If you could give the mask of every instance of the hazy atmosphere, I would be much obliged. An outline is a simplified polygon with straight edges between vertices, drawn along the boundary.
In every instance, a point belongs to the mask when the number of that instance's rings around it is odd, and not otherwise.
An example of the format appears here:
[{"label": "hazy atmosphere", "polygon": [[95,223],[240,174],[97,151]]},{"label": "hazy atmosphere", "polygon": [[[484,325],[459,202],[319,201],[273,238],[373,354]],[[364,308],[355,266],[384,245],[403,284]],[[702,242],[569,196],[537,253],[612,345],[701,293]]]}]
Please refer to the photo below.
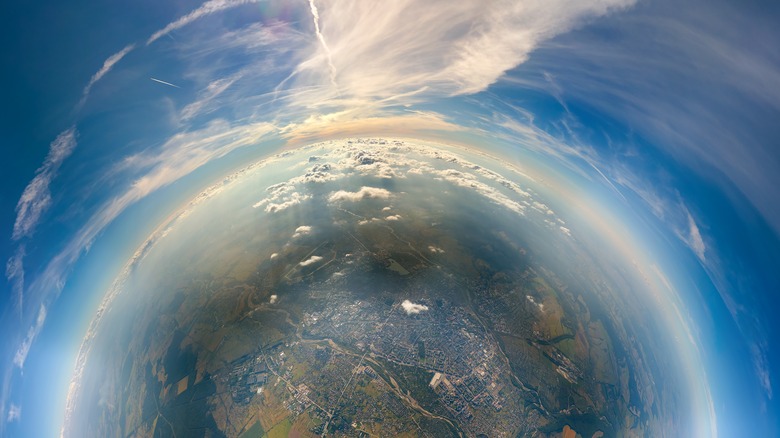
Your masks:
[{"label": "hazy atmosphere", "polygon": [[132,436],[275,437],[472,436],[476,437],[773,436],[780,433],[776,388],[780,257],[780,57],[780,9],[770,2],[633,0],[544,1],[277,1],[229,0],[117,3],[76,1],[2,4],[3,103],[0,214],[5,281],[0,292],[0,436]]}]

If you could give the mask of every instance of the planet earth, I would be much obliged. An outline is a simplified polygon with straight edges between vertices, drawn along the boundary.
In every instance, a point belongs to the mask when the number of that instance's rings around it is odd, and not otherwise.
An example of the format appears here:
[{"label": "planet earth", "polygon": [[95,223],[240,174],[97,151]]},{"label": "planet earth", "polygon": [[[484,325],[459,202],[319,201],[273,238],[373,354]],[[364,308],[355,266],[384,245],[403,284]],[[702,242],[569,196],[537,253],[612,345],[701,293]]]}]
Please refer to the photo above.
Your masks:
[{"label": "planet earth", "polygon": [[345,437],[402,436],[561,437],[659,436],[684,431],[684,387],[650,317],[637,287],[600,253],[596,234],[584,226],[568,222],[565,205],[553,205],[545,198],[545,182],[523,172],[522,165],[444,145],[412,140],[348,139],[321,143],[282,153],[244,168],[214,184],[164,223],[134,256],[96,314],[84,344],[68,406],[66,430],[70,436]]}]

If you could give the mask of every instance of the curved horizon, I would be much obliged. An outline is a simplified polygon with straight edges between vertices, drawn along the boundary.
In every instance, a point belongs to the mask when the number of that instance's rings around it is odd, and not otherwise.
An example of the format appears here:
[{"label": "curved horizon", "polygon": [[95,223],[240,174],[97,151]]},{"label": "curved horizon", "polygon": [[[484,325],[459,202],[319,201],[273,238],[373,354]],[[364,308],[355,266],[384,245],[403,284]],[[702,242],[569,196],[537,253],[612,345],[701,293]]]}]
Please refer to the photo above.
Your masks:
[{"label": "curved horizon", "polygon": [[[655,306],[647,312],[669,333],[659,333],[682,363],[697,436],[772,435],[780,424],[773,386],[777,360],[774,292],[780,288],[775,271],[780,252],[780,153],[776,120],[780,113],[780,57],[773,48],[779,13],[771,5],[693,2],[682,6],[666,1],[597,0],[585,2],[403,2],[393,5],[356,1],[283,1],[211,0],[198,4],[158,5],[110,5],[8,4],[3,23],[15,42],[3,49],[9,108],[4,123],[6,162],[2,195],[6,284],[2,302],[3,358],[0,398],[0,436],[46,436],[60,434],[80,379],[94,330],[130,268],[187,212],[278,159],[324,142],[340,145],[346,139],[396,139],[483,159],[512,174],[510,182],[530,181],[566,224],[563,231],[645,286],[641,299]],[[65,17],[56,27],[43,24],[55,13]],[[31,25],[14,21],[24,15]]]}]

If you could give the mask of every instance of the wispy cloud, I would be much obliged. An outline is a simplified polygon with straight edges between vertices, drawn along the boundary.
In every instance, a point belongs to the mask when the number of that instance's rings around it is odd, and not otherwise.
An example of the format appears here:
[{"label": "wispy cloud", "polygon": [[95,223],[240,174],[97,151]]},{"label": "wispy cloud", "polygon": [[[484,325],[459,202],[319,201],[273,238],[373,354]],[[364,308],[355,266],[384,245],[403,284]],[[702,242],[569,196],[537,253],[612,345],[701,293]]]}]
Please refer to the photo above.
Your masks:
[{"label": "wispy cloud", "polygon": [[[776,233],[780,233],[780,208],[774,188],[780,185],[780,174],[775,170],[780,163],[775,143],[765,141],[776,136],[775,121],[780,113],[780,55],[768,41],[776,39],[776,23],[745,8],[739,3],[720,3],[694,2],[684,9],[666,2],[651,2],[646,7],[628,12],[619,20],[603,20],[575,35],[563,36],[534,53],[533,71],[520,69],[508,78],[513,83],[539,89],[588,107],[614,122],[626,126],[697,175],[719,185],[733,198],[746,198],[772,226]],[[556,81],[552,84],[536,71],[543,71]],[[749,35],[738,30],[751,28]],[[620,38],[603,38],[606,33]]]},{"label": "wispy cloud", "polygon": [[[574,2],[559,1],[537,2],[526,1],[508,2],[487,2],[475,0],[453,2],[444,0],[387,2],[347,0],[325,4],[313,9],[317,42],[312,55],[300,63],[290,81],[292,87],[297,88],[319,84],[324,86],[298,96],[301,105],[324,106],[341,102],[353,105],[413,101],[426,96],[446,96],[475,93],[486,89],[510,69],[525,61],[529,55],[541,42],[567,31],[587,20],[633,4],[632,0],[609,0]],[[337,81],[338,87],[330,86]]]},{"label": "wispy cloud", "polygon": [[13,256],[7,261],[5,274],[9,282],[10,282],[16,305],[20,313],[22,312],[23,304],[23,298],[25,275],[23,261],[26,254],[26,246],[23,244],[18,246]]},{"label": "wispy cloud", "polygon": [[687,242],[689,246],[701,261],[705,261],[705,245],[698,227],[691,214],[688,212],[688,225],[689,229],[688,231]]},{"label": "wispy cloud", "polygon": [[131,51],[135,48],[135,44],[131,44],[124,47],[123,49],[107,58],[100,69],[91,77],[88,83],[83,90],[82,94],[82,98],[79,104],[81,107],[85,102],[93,86],[99,81],[122,59]]},{"label": "wispy cloud", "polygon": [[337,72],[332,59],[332,54],[320,29],[320,25],[319,23],[320,19],[318,10],[314,0],[309,0],[310,11],[311,11],[316,36],[321,45],[321,47],[325,53],[330,74],[330,80],[332,85],[337,88],[336,76]]},{"label": "wispy cloud", "polygon": [[34,325],[29,328],[26,336],[22,343],[20,344],[15,353],[13,358],[13,362],[19,369],[23,368],[30,349],[33,343],[43,328],[47,315],[47,311],[45,305],[40,305],[38,313]]},{"label": "wispy cloud", "polygon": [[17,214],[13,229],[12,239],[17,240],[23,237],[28,237],[32,235],[41,218],[42,214],[50,207],[52,200],[50,190],[50,186],[64,160],[71,155],[76,145],[77,132],[74,126],[61,133],[51,144],[49,152],[44,162],[36,172],[36,176],[27,186],[17,204],[16,210]]},{"label": "wispy cloud", "polygon": [[8,411],[7,416],[6,418],[8,423],[9,423],[20,420],[22,411],[20,406],[12,403],[9,408]]},{"label": "wispy cloud", "polygon": [[203,91],[199,93],[198,99],[189,104],[182,109],[180,113],[182,119],[187,120],[191,119],[202,112],[210,104],[226,90],[238,80],[240,79],[244,72],[240,72],[229,77],[217,79],[209,83]]},{"label": "wispy cloud", "polygon": [[206,2],[199,7],[188,14],[170,23],[150,36],[146,43],[147,46],[162,37],[191,23],[205,16],[231,8],[251,3],[256,3],[260,0],[211,0]]},{"label": "wispy cloud", "polygon": [[26,293],[33,296],[35,303],[41,303],[36,320],[32,324],[16,351],[13,363],[22,368],[30,347],[45,323],[47,305],[59,296],[73,266],[85,251],[89,249],[96,237],[126,209],[157,190],[176,181],[215,159],[222,157],[236,149],[257,143],[263,136],[274,130],[273,126],[266,124],[245,125],[240,127],[232,127],[224,122],[217,121],[200,130],[173,135],[158,149],[146,151],[129,157],[110,172],[115,174],[122,172],[134,172],[139,175],[129,185],[98,207],[94,213],[66,244],[63,249],[50,260],[41,274],[32,281]]}]

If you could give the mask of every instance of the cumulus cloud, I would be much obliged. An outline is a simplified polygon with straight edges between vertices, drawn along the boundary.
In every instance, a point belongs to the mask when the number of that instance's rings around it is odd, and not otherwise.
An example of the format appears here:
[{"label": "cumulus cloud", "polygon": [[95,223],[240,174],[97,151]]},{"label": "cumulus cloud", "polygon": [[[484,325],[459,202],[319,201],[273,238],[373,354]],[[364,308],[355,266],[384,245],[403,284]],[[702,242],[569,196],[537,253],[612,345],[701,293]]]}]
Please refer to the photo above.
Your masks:
[{"label": "cumulus cloud", "polygon": [[311,256],[311,257],[305,260],[300,262],[299,265],[303,267],[311,265],[316,263],[324,259],[320,256]]},{"label": "cumulus cloud", "polygon": [[446,252],[442,249],[438,247],[431,245],[429,246],[428,247],[429,251],[435,254],[442,253]]},{"label": "cumulus cloud", "polygon": [[402,219],[403,218],[399,215],[389,215],[391,216],[387,216],[385,219],[389,221],[398,221]]},{"label": "cumulus cloud", "polygon": [[571,236],[571,232],[570,229],[563,226],[559,226],[560,231],[562,231],[565,235],[570,236]]},{"label": "cumulus cloud", "polygon": [[34,178],[27,186],[17,204],[16,208],[17,216],[13,228],[12,239],[17,240],[23,237],[28,237],[32,235],[44,212],[50,207],[52,200],[50,190],[50,186],[64,160],[72,154],[76,146],[77,131],[74,126],[62,132],[51,144],[49,152],[44,162],[38,169]]},{"label": "cumulus cloud", "polygon": [[[290,207],[297,205],[307,200],[311,199],[311,195],[304,195],[298,192],[294,192],[283,196],[277,196],[265,199],[254,204],[252,208],[257,208],[265,206],[265,211],[271,213],[276,213],[285,210]],[[272,202],[272,200],[276,200],[278,202]]]},{"label": "cumulus cloud", "polygon": [[354,202],[369,198],[388,199],[392,194],[388,190],[380,188],[368,187],[364,186],[358,192],[351,192],[342,190],[334,192],[329,196],[329,201],[334,202],[345,201]]},{"label": "cumulus cloud", "polygon": [[293,235],[292,236],[293,239],[303,236],[311,234],[311,233],[313,229],[311,226],[301,226],[297,227]]},{"label": "cumulus cloud", "polygon": [[272,255],[271,253],[270,259],[272,260],[277,258],[278,257],[278,253],[273,253]]},{"label": "cumulus cloud", "polygon": [[270,304],[275,304],[277,302],[278,298],[278,296],[274,294],[275,295],[271,295],[269,301]]},{"label": "cumulus cloud", "polygon": [[424,311],[430,310],[428,306],[422,304],[414,303],[407,299],[401,303],[402,308],[406,313],[407,315],[418,314]]},{"label": "cumulus cloud", "polygon": [[538,303],[532,296],[528,295],[526,295],[526,299],[532,304],[538,308],[539,310],[543,312],[544,310],[544,304],[542,303]]}]

